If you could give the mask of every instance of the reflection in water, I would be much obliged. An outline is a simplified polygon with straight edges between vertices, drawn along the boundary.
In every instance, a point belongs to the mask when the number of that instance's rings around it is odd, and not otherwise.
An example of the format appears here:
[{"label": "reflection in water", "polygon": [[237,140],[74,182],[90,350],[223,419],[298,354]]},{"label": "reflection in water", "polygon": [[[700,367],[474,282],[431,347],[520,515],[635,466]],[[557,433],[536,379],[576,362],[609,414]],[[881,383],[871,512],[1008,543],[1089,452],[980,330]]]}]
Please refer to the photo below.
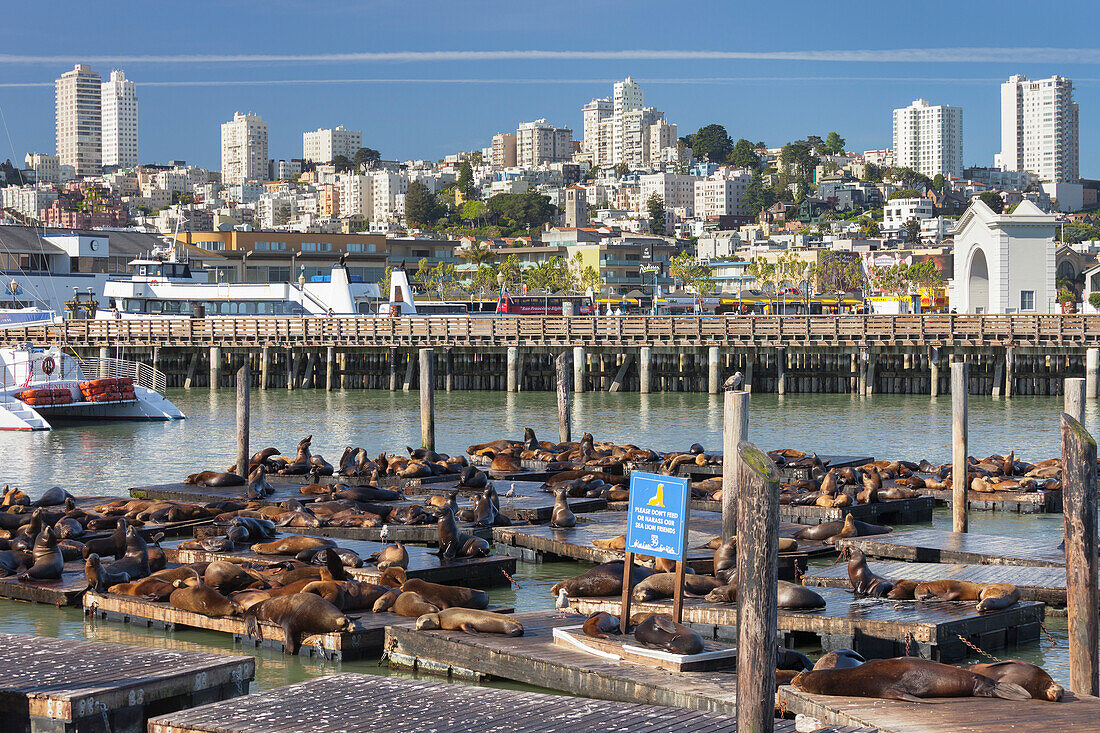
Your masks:
[{"label": "reflection in water", "polygon": [[[202,469],[223,469],[235,460],[234,390],[172,390],[169,396],[190,418],[173,423],[123,423],[64,427],[47,433],[0,433],[0,450],[9,459],[0,465],[0,482],[18,485],[34,497],[53,484],[81,494],[124,495],[131,486],[180,481],[186,474]],[[787,446],[830,454],[863,455],[946,461],[950,458],[950,399],[914,396],[758,395],[751,398],[750,439],[766,448]],[[382,391],[282,391],[252,392],[252,450],[271,445],[290,451],[300,437],[313,432],[313,449],[335,462],[346,445],[362,446],[371,452],[398,451],[419,441],[418,394]],[[0,600],[0,631],[190,650],[252,654],[258,659],[256,690],[339,671],[391,674],[374,659],[342,663],[291,658],[270,650],[246,648],[223,634],[186,630],[166,632],[110,622],[84,620],[82,611]],[[587,429],[599,439],[663,449],[685,449],[695,441],[711,451],[721,449],[721,397],[690,393],[614,394],[588,392],[574,396],[574,438]],[[557,438],[555,394],[547,392],[436,392],[437,445],[442,452],[459,453],[469,444],[505,437],[520,438],[524,427],[532,427],[543,440]],[[1018,457],[1033,460],[1059,455],[1060,398],[1018,398],[1010,400],[970,397],[970,453],[979,456],[1015,449]],[[516,579],[522,587],[493,589],[491,601],[525,611],[552,608],[551,584],[589,568],[581,563],[519,564]],[[1062,516],[972,512],[971,531],[1060,542]],[[998,652],[1001,658],[1015,657],[1041,664],[1063,685],[1068,679],[1065,619],[1051,617],[1045,624],[1059,645],[1048,649],[1049,642]],[[938,509],[932,526],[950,528],[950,514]],[[1097,430],[1097,406],[1089,403],[1085,426]]]}]

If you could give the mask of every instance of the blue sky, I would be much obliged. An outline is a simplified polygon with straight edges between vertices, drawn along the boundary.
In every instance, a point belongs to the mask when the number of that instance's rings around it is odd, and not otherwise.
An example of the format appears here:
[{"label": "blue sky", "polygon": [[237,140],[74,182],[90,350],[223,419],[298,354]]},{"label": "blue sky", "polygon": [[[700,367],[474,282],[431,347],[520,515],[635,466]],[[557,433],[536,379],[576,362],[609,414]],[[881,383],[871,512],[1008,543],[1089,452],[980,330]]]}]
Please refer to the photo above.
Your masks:
[{"label": "blue sky", "polygon": [[886,3],[789,1],[784,3],[614,1],[500,2],[430,2],[301,0],[77,3],[66,0],[50,3],[19,3],[5,9],[5,41],[0,58],[0,107],[8,130],[0,130],[0,159],[55,149],[52,81],[79,60],[89,61],[103,77],[120,67],[139,85],[141,161],[162,163],[173,157],[216,169],[219,165],[219,125],[237,110],[258,112],[269,124],[271,157],[301,157],[301,132],[340,124],[363,131],[364,144],[379,149],[385,158],[431,157],[488,146],[492,135],[541,116],[581,133],[581,106],[593,97],[609,95],[611,81],[631,75],[642,83],[648,104],[661,109],[682,135],[714,121],[725,125],[732,136],[775,144],[836,129],[855,151],[891,145],[891,111],[919,97],[964,108],[964,163],[990,165],[999,147],[999,83],[1015,72],[1034,78],[1058,74],[1074,79],[1081,113],[1081,173],[1100,178],[1100,137],[1092,133],[1100,116],[1100,4],[1062,1],[1039,10],[1033,1]]}]

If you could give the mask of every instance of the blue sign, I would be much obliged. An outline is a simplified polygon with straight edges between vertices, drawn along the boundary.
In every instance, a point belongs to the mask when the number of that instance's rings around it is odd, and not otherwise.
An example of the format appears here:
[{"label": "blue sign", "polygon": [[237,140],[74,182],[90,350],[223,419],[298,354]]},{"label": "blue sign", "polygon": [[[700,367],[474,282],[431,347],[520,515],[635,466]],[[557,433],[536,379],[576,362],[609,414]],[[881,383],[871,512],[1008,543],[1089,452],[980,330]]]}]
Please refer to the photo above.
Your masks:
[{"label": "blue sign", "polygon": [[625,548],[627,552],[684,561],[687,532],[687,521],[690,493],[690,479],[686,477],[676,477],[636,472],[632,472],[630,481],[628,523]]}]

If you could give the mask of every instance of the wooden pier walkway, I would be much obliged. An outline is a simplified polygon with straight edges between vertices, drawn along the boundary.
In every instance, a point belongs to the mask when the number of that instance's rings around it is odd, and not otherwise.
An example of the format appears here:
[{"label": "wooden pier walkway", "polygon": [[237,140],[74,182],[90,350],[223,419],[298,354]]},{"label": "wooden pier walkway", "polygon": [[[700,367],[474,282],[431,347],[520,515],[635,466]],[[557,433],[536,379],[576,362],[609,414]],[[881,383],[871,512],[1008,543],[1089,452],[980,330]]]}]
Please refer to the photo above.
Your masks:
[{"label": "wooden pier walkway", "polygon": [[[959,635],[983,649],[998,649],[1009,645],[1039,639],[1045,604],[1024,600],[1005,610],[978,614],[974,602],[898,602],[881,599],[856,599],[850,591],[832,588],[814,588],[827,603],[824,609],[803,611],[778,609],[777,623],[781,645],[798,646],[813,638],[824,652],[839,648],[850,648],[869,658],[884,658],[909,654],[944,662],[962,660],[970,653]],[[736,642],[738,608],[736,604],[711,603],[697,597],[684,598],[683,619],[706,637]],[[570,608],[585,615],[600,611],[618,615],[621,609],[621,598],[570,598]],[[631,604],[632,620],[638,620],[653,615],[671,615],[672,600]]]},{"label": "wooden pier walkway", "polygon": [[[417,546],[405,546],[409,556],[409,565],[406,572],[408,578],[418,578],[431,582],[447,584],[457,584],[475,587],[490,587],[506,585],[510,582],[505,574],[512,575],[516,570],[516,558],[497,556],[448,560],[440,557],[435,550]],[[166,556],[171,561],[186,564],[216,560],[245,561],[268,564],[285,560],[290,556],[278,555],[264,555],[253,552],[247,547],[229,552],[211,552],[204,550],[190,550],[178,549],[178,542],[164,544]],[[341,540],[337,543],[340,548],[352,550],[365,560],[373,553],[382,549],[383,545],[379,543],[351,540]],[[374,565],[365,565],[359,568],[346,568],[348,574],[358,580],[375,581],[381,574]]]},{"label": "wooden pier walkway", "polygon": [[[979,583],[991,583],[1008,582],[1017,586],[1023,599],[1041,601],[1047,604],[1062,607],[1066,606],[1066,574],[1062,568],[992,565],[886,562],[869,562],[868,566],[875,574],[892,581],[904,579],[921,580],[955,579]],[[850,589],[846,562],[823,569],[813,569],[802,577],[804,585],[812,586]]]},{"label": "wooden pier walkway", "polygon": [[[593,700],[541,693],[468,686],[429,681],[344,673],[315,679],[216,704],[160,717],[150,722],[149,733],[283,733],[291,731],[341,731],[345,733],[366,733],[384,728],[383,721],[392,721],[393,728],[411,732],[451,733],[567,730],[576,733],[639,733],[679,730],[707,733],[736,732],[735,716],[656,706]],[[777,721],[776,733],[793,733],[794,721]],[[824,733],[852,733],[869,729],[845,726],[831,728]]]},{"label": "wooden pier walkway", "polygon": [[220,655],[1,633],[0,638],[0,714],[5,719],[0,727],[6,731],[42,731],[73,733],[108,731],[115,733],[137,733],[145,730],[148,717],[247,694],[256,664],[253,657]]},{"label": "wooden pier walkway", "polygon": [[835,543],[839,547],[851,545],[859,548],[869,557],[882,558],[912,562],[1031,566],[1036,567],[1065,567],[1064,552],[1058,548],[1056,543],[1044,542],[1024,538],[972,533],[962,533],[933,529],[915,529],[874,536],[840,539]]}]

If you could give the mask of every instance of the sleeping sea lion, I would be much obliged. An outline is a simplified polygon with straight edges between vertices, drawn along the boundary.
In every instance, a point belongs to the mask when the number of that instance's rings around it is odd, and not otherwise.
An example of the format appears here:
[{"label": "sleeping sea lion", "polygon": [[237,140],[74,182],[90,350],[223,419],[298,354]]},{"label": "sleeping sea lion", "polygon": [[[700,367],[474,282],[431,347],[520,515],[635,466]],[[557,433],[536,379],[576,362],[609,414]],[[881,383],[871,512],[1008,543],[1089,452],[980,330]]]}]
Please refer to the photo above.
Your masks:
[{"label": "sleeping sea lion", "polygon": [[[656,599],[673,597],[674,592],[676,575],[673,571],[665,573],[654,573],[633,587],[632,596],[637,602],[644,602]],[[716,577],[693,574],[686,574],[684,578],[684,592],[691,595],[704,596],[723,585]]]},{"label": "sleeping sea lion", "polygon": [[826,604],[825,600],[818,594],[807,586],[786,581],[779,580],[777,590],[778,608],[784,609],[797,610],[824,608]]},{"label": "sleeping sea lion", "polygon": [[674,622],[668,617],[655,615],[647,618],[637,625],[633,633],[635,639],[641,644],[677,654],[695,654],[704,651],[704,643],[702,637],[696,632],[686,626]]},{"label": "sleeping sea lion", "polygon": [[893,600],[914,600],[914,592],[916,588],[922,581],[910,580],[899,580],[894,583],[894,588],[886,594],[886,598]]},{"label": "sleeping sea lion", "polygon": [[1016,684],[1028,691],[1033,699],[1057,702],[1063,699],[1064,688],[1053,681],[1047,672],[1036,665],[1018,660],[1012,659],[991,663],[972,664],[967,668],[973,673],[985,676],[998,682],[1007,682]]},{"label": "sleeping sea lion", "polygon": [[795,538],[801,540],[821,540],[831,545],[835,537],[865,536],[888,533],[892,531],[890,527],[863,522],[856,519],[849,513],[843,521],[833,521],[807,527],[796,534]]},{"label": "sleeping sea lion", "polygon": [[[601,564],[579,575],[555,584],[550,591],[557,597],[559,590],[565,589],[569,597],[593,597],[613,595],[621,595],[625,562],[620,560]],[[632,569],[631,584],[635,586],[655,571],[635,564]]]},{"label": "sleeping sea lion", "polygon": [[399,542],[388,544],[377,554],[376,567],[380,570],[395,566],[400,567],[404,569],[408,569],[409,557],[408,552],[403,544]]},{"label": "sleeping sea lion", "polygon": [[491,633],[514,637],[522,636],[524,631],[523,626],[508,615],[480,610],[461,608],[447,608],[434,613],[429,613],[418,618],[416,624],[416,630],[459,630],[469,633]]},{"label": "sleeping sea lion", "polygon": [[813,670],[837,669],[850,668],[859,666],[866,661],[862,656],[850,649],[843,648],[828,653],[822,656],[813,666]]},{"label": "sleeping sea lion", "polygon": [[201,472],[189,475],[184,479],[184,483],[208,487],[236,486],[246,484],[246,480],[241,476],[235,473],[225,472],[203,471]]},{"label": "sleeping sea lion", "polygon": [[1032,698],[1028,691],[1014,683],[997,682],[986,676],[934,661],[908,657],[872,660],[854,668],[821,670],[801,673],[790,682],[794,688],[813,694],[867,697],[921,702],[923,698],[952,697],[996,697],[1012,700],[1024,700]]},{"label": "sleeping sea lion", "polygon": [[1019,590],[1015,585],[1008,583],[985,584],[979,595],[979,600],[976,609],[979,613],[1007,608],[1018,602],[1020,598]]},{"label": "sleeping sea lion", "polygon": [[417,578],[405,580],[401,587],[402,592],[411,592],[416,593],[430,603],[441,609],[460,607],[476,609],[486,609],[490,601],[486,591],[458,586],[449,586],[430,582]]},{"label": "sleeping sea lion", "polygon": [[603,611],[592,614],[587,618],[582,627],[582,632],[587,636],[595,638],[607,638],[610,634],[620,634],[620,619],[608,613]]},{"label": "sleeping sea lion", "polygon": [[198,579],[191,580],[174,580],[175,589],[169,596],[168,601],[173,607],[211,617],[234,616],[239,615],[242,609],[239,604],[226,598],[215,590],[205,585]]},{"label": "sleeping sea lion", "polygon": [[409,591],[403,591],[396,598],[388,610],[393,613],[403,616],[414,618],[418,618],[426,614],[439,612],[439,608],[425,599],[417,593]]},{"label": "sleeping sea lion", "polygon": [[250,548],[252,552],[267,555],[295,555],[303,550],[336,545],[334,541],[328,538],[312,537],[301,535],[290,535],[270,542],[253,544]]},{"label": "sleeping sea lion", "polygon": [[934,599],[948,601],[958,600],[965,601],[979,601],[983,585],[974,582],[949,579],[940,580],[923,582],[917,585],[914,590],[914,599],[920,601]]}]

